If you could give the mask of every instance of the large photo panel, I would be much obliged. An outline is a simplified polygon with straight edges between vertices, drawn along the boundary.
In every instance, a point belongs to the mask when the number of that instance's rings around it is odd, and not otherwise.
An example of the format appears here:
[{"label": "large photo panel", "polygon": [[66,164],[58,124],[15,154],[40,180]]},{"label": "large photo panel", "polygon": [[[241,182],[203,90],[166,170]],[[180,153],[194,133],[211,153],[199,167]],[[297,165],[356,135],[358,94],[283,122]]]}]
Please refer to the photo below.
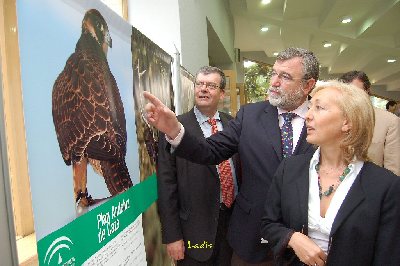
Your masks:
[{"label": "large photo panel", "polygon": [[17,4],[22,81],[28,160],[36,234],[38,240],[67,224],[88,211],[113,197],[122,193],[139,182],[139,164],[136,132],[131,52],[131,29],[130,25],[99,1],[63,1],[41,0],[36,1],[20,0]]}]

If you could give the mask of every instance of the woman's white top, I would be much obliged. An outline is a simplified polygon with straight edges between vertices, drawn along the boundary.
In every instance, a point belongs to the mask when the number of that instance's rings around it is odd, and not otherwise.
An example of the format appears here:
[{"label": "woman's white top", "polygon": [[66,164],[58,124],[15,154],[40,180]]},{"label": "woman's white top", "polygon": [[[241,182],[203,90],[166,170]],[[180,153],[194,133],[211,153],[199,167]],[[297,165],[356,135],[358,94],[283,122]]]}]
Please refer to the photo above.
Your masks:
[{"label": "woman's white top", "polygon": [[363,166],[364,162],[359,160],[354,159],[349,165],[350,172],[347,175],[337,188],[324,217],[320,217],[320,203],[318,181],[318,174],[315,169],[315,166],[319,163],[320,155],[320,148],[318,148],[314,154],[310,162],[309,173],[309,189],[308,212],[308,235],[327,255],[329,241],[329,237],[333,222],[345,198],[356,178]]}]

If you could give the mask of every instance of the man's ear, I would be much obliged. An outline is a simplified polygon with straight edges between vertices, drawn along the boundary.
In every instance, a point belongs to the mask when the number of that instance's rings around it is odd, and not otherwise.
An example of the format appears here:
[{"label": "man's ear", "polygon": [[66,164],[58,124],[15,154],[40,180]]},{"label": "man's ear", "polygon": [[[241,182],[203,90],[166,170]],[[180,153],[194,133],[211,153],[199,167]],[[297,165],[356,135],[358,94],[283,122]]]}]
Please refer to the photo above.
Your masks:
[{"label": "man's ear", "polygon": [[305,85],[303,88],[304,93],[308,95],[309,94],[310,94],[316,83],[315,79],[311,78],[311,79],[306,80]]},{"label": "man's ear", "polygon": [[221,90],[220,95],[220,100],[223,100],[225,95],[225,90]]}]

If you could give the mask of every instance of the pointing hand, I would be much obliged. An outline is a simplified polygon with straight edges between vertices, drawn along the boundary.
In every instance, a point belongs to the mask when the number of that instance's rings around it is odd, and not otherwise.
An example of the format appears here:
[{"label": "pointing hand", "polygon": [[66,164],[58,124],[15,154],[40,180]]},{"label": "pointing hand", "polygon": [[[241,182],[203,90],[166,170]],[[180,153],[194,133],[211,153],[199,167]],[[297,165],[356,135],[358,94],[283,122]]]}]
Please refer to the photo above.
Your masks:
[{"label": "pointing hand", "polygon": [[156,97],[148,92],[143,92],[144,98],[150,101],[145,105],[146,117],[147,121],[153,126],[167,135],[170,138],[174,140],[180,131],[180,124],[177,119],[175,113],[173,112],[166,106]]}]

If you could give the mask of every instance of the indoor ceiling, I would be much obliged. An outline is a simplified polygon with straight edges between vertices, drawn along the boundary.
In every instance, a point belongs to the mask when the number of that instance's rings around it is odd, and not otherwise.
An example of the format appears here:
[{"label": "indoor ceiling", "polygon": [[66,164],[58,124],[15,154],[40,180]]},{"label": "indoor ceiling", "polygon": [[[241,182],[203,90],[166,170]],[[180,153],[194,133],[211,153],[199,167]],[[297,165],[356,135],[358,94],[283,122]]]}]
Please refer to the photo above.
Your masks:
[{"label": "indoor ceiling", "polygon": [[[391,92],[395,95],[400,95],[400,0],[271,0],[269,4],[262,5],[261,0],[229,0],[234,21],[235,33],[235,47],[240,49],[242,53],[263,51],[267,58],[274,58],[274,53],[291,46],[302,47],[313,51],[319,59],[321,64],[321,78],[325,79],[337,77],[343,73],[352,70],[362,70],[366,72],[373,84],[373,89],[377,95],[380,90],[384,96],[384,90]],[[351,22],[345,24],[340,21],[345,18],[351,18]],[[268,27],[267,31],[261,32],[261,27]],[[327,43],[331,43],[331,47],[323,47]],[[388,64],[389,59],[398,60]]]}]

